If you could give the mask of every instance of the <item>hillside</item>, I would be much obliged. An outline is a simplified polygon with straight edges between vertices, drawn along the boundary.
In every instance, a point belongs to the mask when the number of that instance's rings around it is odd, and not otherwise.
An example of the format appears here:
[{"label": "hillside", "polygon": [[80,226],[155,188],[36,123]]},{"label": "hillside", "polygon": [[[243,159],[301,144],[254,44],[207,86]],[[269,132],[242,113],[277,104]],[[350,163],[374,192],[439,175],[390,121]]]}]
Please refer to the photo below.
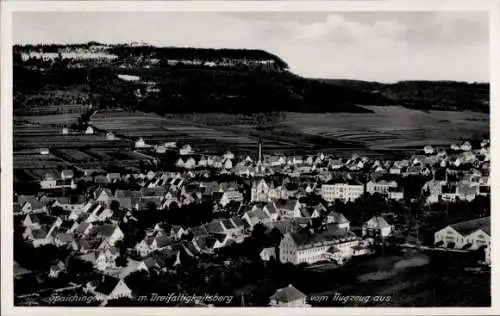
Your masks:
[{"label": "hillside", "polygon": [[16,107],[23,107],[27,95],[48,93],[66,86],[85,85],[91,94],[92,102],[99,107],[122,107],[165,114],[166,113],[220,112],[245,114],[283,111],[312,113],[333,112],[371,112],[359,105],[381,105],[399,104],[420,109],[443,109],[470,110],[488,112],[488,84],[473,84],[450,82],[414,82],[410,81],[387,84],[360,81],[307,79],[289,72],[287,63],[278,56],[262,50],[230,49],[210,49],[159,47],[144,45],[107,45],[96,43],[69,46],[55,45],[14,47],[15,60],[14,85]]}]

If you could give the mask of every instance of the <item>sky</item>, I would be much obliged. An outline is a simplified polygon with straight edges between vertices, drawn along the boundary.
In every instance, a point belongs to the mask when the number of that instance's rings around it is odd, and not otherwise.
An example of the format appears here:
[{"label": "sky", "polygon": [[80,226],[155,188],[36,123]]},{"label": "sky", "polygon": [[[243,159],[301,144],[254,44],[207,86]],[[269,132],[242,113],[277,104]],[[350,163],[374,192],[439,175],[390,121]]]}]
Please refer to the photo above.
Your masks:
[{"label": "sky", "polygon": [[81,43],[91,41],[106,43],[118,43],[143,42],[158,46],[262,49],[278,55],[288,63],[291,71],[305,77],[354,79],[387,82],[402,80],[447,80],[489,82],[489,37],[487,12],[440,12],[15,12],[13,22],[13,39],[15,44],[58,43]]}]

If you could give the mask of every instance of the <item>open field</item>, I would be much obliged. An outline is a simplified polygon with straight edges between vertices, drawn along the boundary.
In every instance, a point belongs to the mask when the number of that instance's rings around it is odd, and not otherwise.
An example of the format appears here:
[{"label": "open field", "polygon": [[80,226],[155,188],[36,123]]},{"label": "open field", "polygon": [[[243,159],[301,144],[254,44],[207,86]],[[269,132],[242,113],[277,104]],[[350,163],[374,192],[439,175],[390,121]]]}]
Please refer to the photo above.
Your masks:
[{"label": "open field", "polygon": [[54,169],[59,167],[63,167],[67,165],[66,163],[54,155],[52,154],[43,155],[39,154],[18,154],[14,151],[14,160],[13,158],[14,169]]},{"label": "open field", "polygon": [[16,151],[26,149],[55,148],[71,148],[94,147],[129,147],[132,143],[126,140],[119,140],[111,141],[107,140],[105,136],[96,134],[91,135],[83,134],[81,131],[69,130],[69,134],[62,134],[62,128],[46,125],[23,123],[15,122],[13,129],[13,146]]},{"label": "open field", "polygon": [[28,137],[18,137],[14,136],[14,148],[38,148],[43,147],[66,148],[98,147],[117,148],[129,147],[131,143],[124,140],[116,140],[112,141],[108,140],[102,135],[81,135],[54,135],[49,137],[40,135]]},{"label": "open field", "polygon": [[[425,253],[416,251],[403,254],[391,253],[384,256],[377,255],[373,257],[357,258],[343,267],[327,271],[309,271],[303,278],[310,277],[309,284],[313,284],[318,291],[313,289],[308,291],[305,286],[301,287],[309,296],[327,295],[332,297],[337,293],[344,295],[388,296],[390,301],[379,304],[370,303],[364,304],[333,302],[323,304],[313,304],[321,306],[347,306],[351,307],[384,306],[392,307],[431,306],[489,306],[491,294],[490,285],[491,274],[474,275],[467,273],[460,267],[460,263],[466,265],[468,254],[464,256],[457,256],[453,254],[445,254]],[[456,287],[463,285],[462,290],[457,291]],[[311,280],[319,280],[315,283]]]},{"label": "open field", "polygon": [[215,146],[230,148],[233,150],[238,150],[238,148],[254,148],[258,140],[253,137],[247,137],[228,131],[198,125],[188,121],[184,121],[162,117],[156,114],[139,112],[113,111],[99,111],[92,116],[90,124],[101,130],[112,131],[118,136],[124,137],[135,140],[141,137],[148,143],[152,144],[156,144],[173,141],[180,145],[189,144],[198,150],[205,151],[213,150]]},{"label": "open field", "polygon": [[73,124],[77,124],[79,119],[81,115],[80,113],[69,113],[65,114],[61,114],[43,115],[15,116],[15,120],[22,122],[36,123],[40,124],[53,125],[64,125],[68,126]]},{"label": "open field", "polygon": [[359,143],[370,149],[377,150],[398,149],[420,147],[426,144],[441,145],[447,145],[461,138],[468,138],[489,134],[489,115],[484,113],[470,112],[436,111],[428,111],[428,112],[413,110],[398,106],[366,106],[375,113],[325,113],[321,114],[299,113],[287,113],[286,118],[281,124],[306,134],[346,141]]},{"label": "open field", "polygon": [[[157,114],[134,111],[116,110],[100,110],[92,116],[90,122],[98,131],[98,135],[62,135],[58,128],[41,125],[16,124],[14,131],[14,144],[17,149],[45,147],[68,148],[97,147],[120,148],[133,146],[133,142],[141,137],[149,144],[153,145],[174,141],[179,145],[190,144],[198,151],[207,153],[230,149],[235,152],[243,153],[254,152],[259,138],[263,139],[264,149],[267,153],[308,153],[314,151],[338,154],[339,156],[350,155],[353,151],[366,155],[384,155],[419,148],[427,144],[447,146],[460,139],[488,135],[489,131],[489,115],[484,113],[443,111],[418,111],[399,106],[366,106],[375,113],[287,113],[264,128],[258,129],[258,125],[243,119],[241,115],[223,114],[220,118],[224,123],[217,122],[218,113],[202,113],[163,117]],[[108,142],[103,135],[108,131],[114,132],[120,140]]]}]

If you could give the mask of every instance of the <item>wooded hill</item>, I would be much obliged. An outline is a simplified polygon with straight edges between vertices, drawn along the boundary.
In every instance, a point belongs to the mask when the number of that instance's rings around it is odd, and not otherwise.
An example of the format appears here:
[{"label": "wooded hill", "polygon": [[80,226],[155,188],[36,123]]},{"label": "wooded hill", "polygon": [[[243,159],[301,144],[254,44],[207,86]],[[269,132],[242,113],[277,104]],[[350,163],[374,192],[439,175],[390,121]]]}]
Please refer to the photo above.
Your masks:
[{"label": "wooded hill", "polygon": [[[391,84],[350,80],[310,79],[298,76],[288,71],[288,64],[276,55],[260,50],[230,49],[207,49],[120,45],[113,45],[108,47],[108,52],[118,56],[118,60],[109,64],[77,69],[69,67],[68,61],[55,61],[51,64],[40,60],[23,61],[17,57],[14,72],[14,91],[19,94],[46,89],[47,85],[58,86],[81,84],[89,85],[91,92],[98,97],[99,106],[112,107],[126,107],[161,113],[217,112],[244,113],[287,111],[304,112],[370,112],[359,105],[389,105],[398,104],[417,109],[439,109],[489,111],[489,83],[473,84],[461,82],[404,81]],[[45,45],[51,51],[99,43],[91,43],[71,46]],[[140,80],[136,82],[127,82],[117,77],[124,74],[139,76]],[[25,47],[14,47],[14,52],[40,49],[35,46]],[[155,93],[148,93],[146,83],[155,84]]]},{"label": "wooded hill", "polygon": [[337,87],[348,87],[356,89],[360,91],[368,92],[390,100],[394,103],[417,109],[464,110],[469,110],[489,113],[489,83],[473,83],[450,81],[401,81],[389,84],[384,83],[352,80],[321,79],[321,81]]}]

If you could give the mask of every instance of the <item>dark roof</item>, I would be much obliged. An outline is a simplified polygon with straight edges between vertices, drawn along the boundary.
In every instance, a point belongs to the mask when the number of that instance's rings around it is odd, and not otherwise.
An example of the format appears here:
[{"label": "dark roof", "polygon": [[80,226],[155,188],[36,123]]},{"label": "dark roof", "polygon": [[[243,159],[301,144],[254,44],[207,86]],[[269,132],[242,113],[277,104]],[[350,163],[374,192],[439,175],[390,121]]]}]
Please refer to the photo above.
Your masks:
[{"label": "dark roof", "polygon": [[232,220],[226,219],[221,219],[222,223],[226,229],[231,229],[236,228],[231,221]]},{"label": "dark roof", "polygon": [[45,214],[29,214],[30,218],[33,223],[37,223],[41,225],[52,225],[57,219],[56,217]]},{"label": "dark roof", "polygon": [[307,231],[303,232],[294,232],[290,233],[293,239],[299,248],[307,248],[322,245],[334,244],[338,243],[341,239],[348,238],[356,238],[355,234],[348,230],[340,228],[338,228],[334,225],[330,225],[326,230],[319,232],[311,232]]},{"label": "dark roof", "polygon": [[209,234],[206,228],[202,225],[203,226],[194,227],[189,229],[189,233],[190,232],[195,236],[200,236]]},{"label": "dark roof", "polygon": [[221,221],[219,220],[215,220],[205,225],[207,231],[211,233],[222,233],[224,230],[221,224]]},{"label": "dark roof", "polygon": [[90,223],[86,222],[82,222],[76,229],[76,230],[78,233],[82,233],[89,227]]},{"label": "dark roof", "polygon": [[279,302],[283,302],[286,303],[298,300],[304,299],[306,296],[305,294],[296,289],[292,284],[287,287],[279,289],[271,296],[271,300],[275,300]]},{"label": "dark roof", "polygon": [[329,217],[333,217],[334,221],[334,223],[339,224],[340,224],[344,223],[349,222],[343,214],[338,212],[330,212],[332,213],[328,214]]},{"label": "dark roof", "polygon": [[195,237],[194,240],[200,248],[201,249],[213,249],[214,246],[217,239],[215,237],[209,236],[197,236],[199,237]]},{"label": "dark roof", "polygon": [[172,238],[168,237],[170,236],[163,235],[155,238],[156,240],[157,246],[158,248],[162,248],[172,243]]},{"label": "dark roof", "polygon": [[268,202],[265,206],[270,214],[274,214],[278,212],[274,203],[270,202]]},{"label": "dark roof", "polygon": [[279,199],[276,203],[276,205],[278,209],[293,210],[297,204],[298,202],[298,200],[294,199]]},{"label": "dark roof", "polygon": [[490,229],[490,217],[482,217],[484,218],[480,218],[471,220],[450,225],[453,229],[460,233],[463,236],[469,235],[479,229],[483,230],[483,231],[489,235],[491,234]]},{"label": "dark roof", "polygon": [[104,224],[97,226],[93,227],[92,232],[91,230],[91,235],[98,235],[104,237],[110,237],[118,226],[111,224]]},{"label": "dark roof", "polygon": [[34,239],[42,239],[46,237],[49,230],[49,228],[45,226],[43,226],[39,229],[33,230],[32,233]]},{"label": "dark roof", "polygon": [[240,219],[242,218],[236,217],[232,217],[231,219],[236,226],[238,227],[242,227],[246,224],[244,224],[244,220]]}]

